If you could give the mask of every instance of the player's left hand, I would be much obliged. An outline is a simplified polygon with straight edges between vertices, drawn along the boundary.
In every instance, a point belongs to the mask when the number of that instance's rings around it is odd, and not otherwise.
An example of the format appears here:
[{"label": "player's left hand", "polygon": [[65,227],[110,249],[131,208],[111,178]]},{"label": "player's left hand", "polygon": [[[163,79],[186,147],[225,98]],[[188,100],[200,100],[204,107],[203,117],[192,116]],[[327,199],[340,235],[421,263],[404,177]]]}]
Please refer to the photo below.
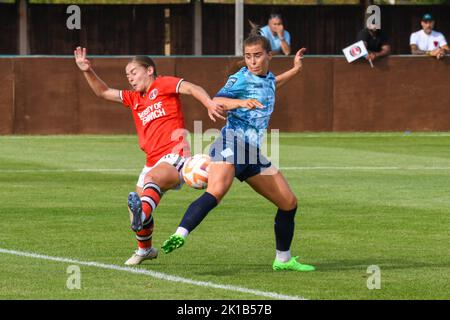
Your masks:
[{"label": "player's left hand", "polygon": [[294,68],[300,69],[302,66],[302,62],[303,56],[306,51],[306,48],[300,48],[302,49],[298,50],[294,58]]},{"label": "player's left hand", "polygon": [[248,100],[244,100],[243,103],[242,107],[249,109],[261,108],[265,108],[264,107],[258,100],[254,99],[246,99]]},{"label": "player's left hand", "polygon": [[208,101],[206,106],[208,111],[208,115],[213,122],[217,122],[216,121],[215,117],[225,120],[227,119],[223,116],[223,115],[225,111],[223,106],[211,100],[209,101]]}]

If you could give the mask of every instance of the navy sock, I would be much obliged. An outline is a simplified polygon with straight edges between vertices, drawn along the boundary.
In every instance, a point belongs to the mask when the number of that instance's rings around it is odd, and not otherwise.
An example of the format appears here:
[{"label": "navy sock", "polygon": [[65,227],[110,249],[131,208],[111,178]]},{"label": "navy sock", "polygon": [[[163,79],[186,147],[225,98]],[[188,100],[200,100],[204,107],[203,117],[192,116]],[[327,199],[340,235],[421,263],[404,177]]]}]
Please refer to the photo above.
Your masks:
[{"label": "navy sock", "polygon": [[294,220],[297,209],[297,207],[289,211],[285,211],[278,209],[275,219],[275,224],[274,226],[276,242],[276,249],[280,251],[288,251],[290,248],[294,233],[295,224]]},{"label": "navy sock", "polygon": [[205,193],[196,200],[190,205],[185,213],[181,222],[179,226],[185,228],[190,232],[194,230],[201,222],[212,209],[218,205],[217,201],[215,197],[206,191]]}]

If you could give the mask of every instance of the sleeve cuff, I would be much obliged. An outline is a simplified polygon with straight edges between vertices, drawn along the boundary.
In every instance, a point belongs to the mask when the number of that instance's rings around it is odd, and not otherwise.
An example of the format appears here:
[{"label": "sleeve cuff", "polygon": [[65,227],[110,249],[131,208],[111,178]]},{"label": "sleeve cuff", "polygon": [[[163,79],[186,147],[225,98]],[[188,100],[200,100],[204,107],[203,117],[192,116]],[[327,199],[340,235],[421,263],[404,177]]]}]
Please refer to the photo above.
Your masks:
[{"label": "sleeve cuff", "polygon": [[184,80],[185,79],[181,78],[178,83],[176,87],[176,93],[179,93],[179,89],[181,84]]}]

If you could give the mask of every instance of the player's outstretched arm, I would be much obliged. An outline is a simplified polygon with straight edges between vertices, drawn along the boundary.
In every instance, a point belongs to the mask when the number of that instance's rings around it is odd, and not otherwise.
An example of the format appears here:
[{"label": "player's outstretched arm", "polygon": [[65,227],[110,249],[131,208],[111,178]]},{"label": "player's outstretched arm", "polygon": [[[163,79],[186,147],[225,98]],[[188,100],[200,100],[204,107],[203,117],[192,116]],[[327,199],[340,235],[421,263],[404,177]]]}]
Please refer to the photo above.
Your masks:
[{"label": "player's outstretched arm", "polygon": [[294,58],[294,67],[289,70],[277,76],[276,77],[276,83],[278,89],[280,87],[292,78],[301,71],[303,55],[306,50],[306,48],[301,48],[296,54]]},{"label": "player's outstretched arm", "polygon": [[210,119],[214,122],[216,121],[215,117],[225,120],[225,118],[223,115],[223,107],[219,104],[213,101],[207,92],[201,87],[192,83],[186,81],[182,81],[179,88],[179,93],[182,94],[192,95],[194,98],[200,102],[207,108]]},{"label": "player's outstretched arm", "polygon": [[87,53],[86,48],[78,47],[74,51],[74,55],[76,64],[83,73],[89,85],[96,95],[110,101],[118,102],[122,102],[120,98],[120,91],[116,89],[109,88],[97,75],[94,71],[89,60],[86,57]]},{"label": "player's outstretched arm", "polygon": [[262,108],[264,107],[258,100],[254,99],[249,99],[245,100],[228,98],[224,97],[214,97],[213,100],[214,101],[223,106],[226,111],[231,110],[239,108],[246,108],[251,109],[258,108]]}]

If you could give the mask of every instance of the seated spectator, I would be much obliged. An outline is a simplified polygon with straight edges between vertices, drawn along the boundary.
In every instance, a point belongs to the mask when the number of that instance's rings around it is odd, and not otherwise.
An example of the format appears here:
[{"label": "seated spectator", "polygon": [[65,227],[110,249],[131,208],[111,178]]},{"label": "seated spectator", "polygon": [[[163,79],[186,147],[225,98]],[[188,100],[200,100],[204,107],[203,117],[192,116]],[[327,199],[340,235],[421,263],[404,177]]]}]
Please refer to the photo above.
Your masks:
[{"label": "seated spectator", "polygon": [[377,29],[375,25],[371,25],[371,28],[365,28],[360,31],[357,36],[357,41],[363,41],[368,51],[368,56],[367,54],[366,59],[372,61],[376,59],[390,54],[391,48],[389,44],[388,45],[388,40],[385,34],[381,29]]},{"label": "seated spectator", "polygon": [[283,21],[280,14],[271,14],[268,21],[268,25],[261,28],[261,35],[267,38],[270,42],[273,54],[280,54],[289,55],[291,51],[290,44],[291,46],[291,39],[290,35],[288,31],[284,29]]},{"label": "seated spectator", "polygon": [[421,22],[422,30],[420,30],[411,34],[410,39],[411,53],[415,55],[428,55],[440,59],[444,57],[446,53],[449,53],[450,51],[449,47],[443,34],[439,32],[433,30],[435,22],[433,16],[430,14],[425,14],[422,18]]}]

